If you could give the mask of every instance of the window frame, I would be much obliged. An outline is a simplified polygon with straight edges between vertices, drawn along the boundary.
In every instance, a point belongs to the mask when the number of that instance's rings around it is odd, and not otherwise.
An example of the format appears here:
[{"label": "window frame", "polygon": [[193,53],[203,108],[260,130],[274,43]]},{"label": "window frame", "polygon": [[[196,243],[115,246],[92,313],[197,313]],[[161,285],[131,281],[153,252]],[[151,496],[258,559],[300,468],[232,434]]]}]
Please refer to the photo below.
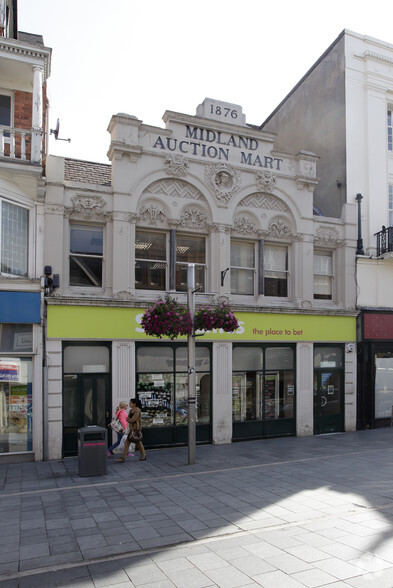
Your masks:
[{"label": "window frame", "polygon": [[388,106],[387,113],[387,147],[388,151],[393,151],[393,108],[389,107]]},{"label": "window frame", "polygon": [[393,184],[389,184],[388,187],[388,226],[391,227],[393,226]]},{"label": "window frame", "polygon": [[[207,292],[206,284],[207,276],[207,261],[208,256],[206,235],[202,234],[202,235],[195,233],[186,233],[182,231],[176,231],[175,238],[175,246],[171,247],[170,255],[171,254],[175,253],[174,268],[174,283],[176,292],[187,292],[187,286],[183,289],[178,289],[178,270],[180,266],[186,266],[193,263],[195,266],[195,286],[199,292],[203,293]],[[179,238],[190,238],[203,240],[204,246],[204,262],[190,261],[186,262],[178,260],[178,242]],[[198,269],[202,269],[203,275],[203,287],[198,286]]]},{"label": "window frame", "polygon": [[[238,239],[235,238],[230,240],[230,274],[231,282],[230,284],[231,294],[235,296],[255,296],[256,292],[256,288],[258,272],[258,250],[257,245],[259,244],[255,241],[253,241]],[[253,246],[254,252],[254,266],[238,266],[232,265],[232,244],[237,244],[241,246],[243,245],[248,246]],[[252,272],[253,288],[252,294],[241,292],[234,292],[232,289],[232,282],[233,270],[244,270]]]},{"label": "window frame", "polygon": [[[70,220],[68,234],[69,238],[68,257],[68,272],[69,286],[72,288],[83,289],[87,289],[91,290],[93,288],[97,290],[101,290],[104,288],[105,278],[105,226],[106,225],[82,222],[77,220]],[[71,284],[71,259],[74,257],[83,257],[93,259],[101,259],[101,285],[75,284]],[[92,229],[98,229],[102,231],[102,255],[80,253],[71,253],[71,233],[73,227],[78,227]]]},{"label": "window frame", "polygon": [[[316,300],[326,302],[332,302],[334,299],[334,279],[335,271],[334,250],[322,249],[315,248],[313,254],[313,299]],[[315,289],[316,284],[315,279],[317,277],[322,277],[329,278],[330,288],[330,298],[316,296]],[[331,273],[316,273],[315,268],[315,255],[323,256],[331,258]]]},{"label": "window frame", "polygon": [[[5,96],[10,98],[10,124],[8,125],[2,125],[0,122],[0,126],[4,126],[5,127],[9,126],[10,129],[14,127],[14,92],[3,89],[0,89],[0,96]],[[3,139],[4,143],[10,143],[10,133],[4,130],[3,135]]]},{"label": "window frame", "polygon": [[[28,278],[32,273],[31,260],[33,259],[32,252],[33,242],[34,244],[33,230],[32,207],[24,203],[17,202],[1,195],[0,196],[0,275],[5,277],[14,278]],[[27,232],[26,270],[26,274],[20,274],[4,272],[1,271],[2,249],[1,250],[2,232],[3,203],[6,203],[16,207],[27,211]]]},{"label": "window frame", "polygon": [[[267,297],[277,299],[288,299],[290,295],[290,270],[289,272],[290,254],[289,245],[285,243],[269,241],[267,242],[265,241],[263,245],[262,254],[262,258],[261,262],[263,269],[263,294]],[[266,270],[265,257],[265,252],[269,247],[273,247],[281,249],[285,249],[286,253],[286,266],[285,270],[279,269],[272,269]],[[281,273],[285,274],[286,291],[286,295],[272,294],[267,294],[266,280],[267,278],[266,271],[274,273]],[[273,279],[273,275],[272,277],[269,279]]]},{"label": "window frame", "polygon": [[[136,227],[135,231],[134,248],[134,285],[135,289],[140,290],[154,290],[161,291],[167,289],[169,268],[168,251],[168,231],[154,231],[149,228],[141,227]],[[165,261],[159,259],[155,260],[139,257],[137,257],[136,243],[137,241],[137,233],[139,232],[150,233],[162,235],[164,236],[165,246]],[[136,277],[136,265],[137,261],[161,263],[165,263],[165,267],[164,288],[153,288],[147,284],[141,287],[137,286]]]}]

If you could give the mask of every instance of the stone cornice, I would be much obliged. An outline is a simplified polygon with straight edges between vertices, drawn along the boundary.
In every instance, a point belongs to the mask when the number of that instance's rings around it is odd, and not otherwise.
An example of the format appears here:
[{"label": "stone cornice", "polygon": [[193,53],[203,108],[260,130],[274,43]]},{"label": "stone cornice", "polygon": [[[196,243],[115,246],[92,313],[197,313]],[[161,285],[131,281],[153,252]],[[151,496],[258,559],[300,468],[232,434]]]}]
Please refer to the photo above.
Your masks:
[{"label": "stone cornice", "polygon": [[42,62],[44,77],[45,82],[50,74],[50,62],[52,50],[49,48],[33,46],[35,45],[22,44],[18,41],[11,39],[1,38],[0,43],[0,54],[5,53],[13,56],[25,58],[33,62]]}]

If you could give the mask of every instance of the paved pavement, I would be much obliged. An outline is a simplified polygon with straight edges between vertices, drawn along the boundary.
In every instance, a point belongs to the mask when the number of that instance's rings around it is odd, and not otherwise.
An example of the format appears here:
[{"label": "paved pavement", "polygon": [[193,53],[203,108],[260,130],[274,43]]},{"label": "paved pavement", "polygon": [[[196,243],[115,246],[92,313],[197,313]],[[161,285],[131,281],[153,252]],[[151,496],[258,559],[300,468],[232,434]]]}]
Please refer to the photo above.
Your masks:
[{"label": "paved pavement", "polygon": [[393,588],[393,428],[376,430],[312,437],[263,440],[220,446],[197,446],[195,465],[188,465],[188,448],[179,448],[148,451],[146,462],[139,462],[137,456],[128,458],[122,465],[110,458],[106,476],[79,477],[77,457],[51,462],[0,465],[0,587],[121,587],[166,588],[219,587],[226,588],[260,586],[268,588],[340,587]]}]

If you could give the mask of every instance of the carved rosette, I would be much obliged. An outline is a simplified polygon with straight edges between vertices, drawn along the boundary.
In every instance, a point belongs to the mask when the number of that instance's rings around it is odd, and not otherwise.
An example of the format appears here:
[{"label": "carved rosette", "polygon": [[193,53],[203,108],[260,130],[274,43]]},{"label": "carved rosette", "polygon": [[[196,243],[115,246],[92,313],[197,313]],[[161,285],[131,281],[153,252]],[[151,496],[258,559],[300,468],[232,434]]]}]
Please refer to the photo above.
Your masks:
[{"label": "carved rosette", "polygon": [[181,177],[186,175],[188,171],[189,165],[188,161],[184,157],[183,155],[177,154],[168,155],[165,159],[165,163],[166,171],[167,175],[173,175],[171,176]]},{"label": "carved rosette", "polygon": [[272,192],[276,185],[276,175],[269,170],[262,170],[257,173],[256,180],[257,187],[261,190],[267,192]]},{"label": "carved rosette", "polygon": [[199,209],[190,207],[184,211],[184,212],[181,216],[180,221],[180,225],[185,228],[197,230],[198,229],[205,229],[207,225],[207,217],[205,213]]},{"label": "carved rosette", "polygon": [[115,293],[114,292],[113,298],[116,300],[122,301],[135,300],[135,295],[127,291],[119,291]]},{"label": "carved rosette", "polygon": [[112,213],[105,210],[106,204],[105,200],[99,196],[91,196],[79,195],[71,198],[72,206],[70,207],[65,207],[65,212],[68,217],[78,218],[86,220],[99,221],[101,222],[112,218]]},{"label": "carved rosette", "polygon": [[240,173],[227,163],[220,163],[218,164],[212,164],[205,167],[205,182],[212,188],[217,199],[220,204],[225,205],[229,202],[232,197],[238,190],[240,186]]},{"label": "carved rosette", "polygon": [[148,203],[142,205],[139,211],[139,217],[141,221],[147,224],[156,226],[156,225],[165,221],[166,214],[163,208],[154,203]]},{"label": "carved rosette", "polygon": [[314,236],[314,244],[320,247],[324,247],[332,249],[343,246],[345,242],[343,239],[339,239],[338,232],[335,228],[325,228],[319,227],[316,232],[316,236]]}]

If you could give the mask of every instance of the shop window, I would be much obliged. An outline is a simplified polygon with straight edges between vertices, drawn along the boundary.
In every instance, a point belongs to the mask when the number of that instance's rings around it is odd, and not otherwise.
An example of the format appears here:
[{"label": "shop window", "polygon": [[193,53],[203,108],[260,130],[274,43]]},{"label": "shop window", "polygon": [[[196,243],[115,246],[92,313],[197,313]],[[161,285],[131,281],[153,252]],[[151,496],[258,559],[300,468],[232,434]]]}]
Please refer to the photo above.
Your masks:
[{"label": "shop window", "polygon": [[70,229],[70,286],[97,287],[102,287],[103,257],[103,228],[95,226],[71,224]]},{"label": "shop window", "polygon": [[151,231],[137,230],[135,241],[135,287],[139,289],[166,290],[166,277],[167,271],[166,234]]},{"label": "shop window", "polygon": [[0,198],[0,242],[1,264],[1,273],[11,275],[27,277],[28,273],[28,254],[29,232],[29,211],[25,208],[11,203],[5,200]]},{"label": "shop window", "polygon": [[332,252],[328,252],[314,251],[314,299],[332,300],[333,280],[333,259]]},{"label": "shop window", "polygon": [[0,446],[0,454],[26,452],[32,450],[32,418],[33,414],[32,397],[32,362],[31,358],[11,356],[10,357],[2,356],[0,359],[0,425],[1,429]]},{"label": "shop window", "polygon": [[393,353],[389,352],[375,354],[375,419],[387,418],[391,418],[393,405]]},{"label": "shop window", "polygon": [[288,248],[284,246],[265,244],[263,257],[264,263],[264,292],[265,296],[288,297]]},{"label": "shop window", "polygon": [[[187,346],[163,346],[140,346],[137,351],[137,394],[143,406],[143,429],[184,426],[188,425],[188,365]],[[211,391],[210,374],[211,368],[210,351],[208,347],[197,346],[195,352],[196,394],[196,416],[197,424],[210,424]]]},{"label": "shop window", "polygon": [[205,237],[191,235],[180,235],[176,234],[176,291],[187,291],[187,268],[190,263],[195,264],[195,288],[202,292],[205,292],[206,255]]},{"label": "shop window", "polygon": [[0,325],[0,353],[10,353],[33,352],[33,335],[32,324],[16,324],[4,323]]},{"label": "shop window", "polygon": [[254,243],[236,241],[232,241],[231,244],[230,265],[231,291],[232,294],[247,295],[254,295],[254,283],[256,270],[255,265],[255,247]]},{"label": "shop window", "polygon": [[387,132],[388,146],[388,150],[391,151],[393,150],[393,136],[392,115],[392,111],[390,108],[387,112]]},{"label": "shop window", "polygon": [[294,357],[294,349],[289,347],[235,346],[233,350],[232,403],[233,422],[268,421],[294,418],[295,386]]}]

